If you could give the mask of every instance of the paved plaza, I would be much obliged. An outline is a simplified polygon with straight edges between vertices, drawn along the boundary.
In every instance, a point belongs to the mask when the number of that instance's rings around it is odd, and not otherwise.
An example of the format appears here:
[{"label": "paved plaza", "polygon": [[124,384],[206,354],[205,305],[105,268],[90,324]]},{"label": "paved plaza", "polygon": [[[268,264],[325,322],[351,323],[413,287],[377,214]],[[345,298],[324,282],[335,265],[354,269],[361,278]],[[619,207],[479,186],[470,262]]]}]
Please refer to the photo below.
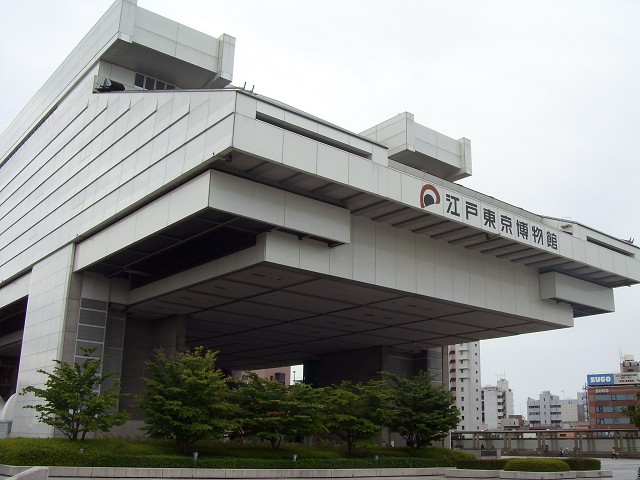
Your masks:
[{"label": "paved plaza", "polygon": [[621,458],[617,459],[601,459],[602,465],[602,470],[611,470],[613,473],[613,480],[630,480],[638,478],[638,470],[640,467],[640,459],[630,459]]}]

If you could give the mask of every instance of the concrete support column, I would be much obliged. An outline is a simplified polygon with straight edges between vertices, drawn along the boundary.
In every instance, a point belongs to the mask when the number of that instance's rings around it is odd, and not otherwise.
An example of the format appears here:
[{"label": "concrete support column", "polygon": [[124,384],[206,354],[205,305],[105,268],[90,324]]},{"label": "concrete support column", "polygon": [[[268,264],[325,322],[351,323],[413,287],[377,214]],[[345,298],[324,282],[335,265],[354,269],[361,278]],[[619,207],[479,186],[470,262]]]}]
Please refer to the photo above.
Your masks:
[{"label": "concrete support column", "polygon": [[[187,350],[186,341],[186,333],[187,317],[183,315],[176,315],[151,321],[127,319],[126,330],[123,351],[123,365],[121,377],[122,389],[124,393],[135,395],[143,392],[144,384],[142,380],[146,375],[146,361],[152,358],[154,349],[161,347],[168,356],[175,356],[178,352]],[[121,400],[121,408],[130,412],[135,420],[142,420],[142,413],[137,407],[133,398],[129,397]]]},{"label": "concrete support column", "polygon": [[[70,347],[70,338],[74,335],[65,335],[76,330],[73,321],[67,322],[67,312],[77,310],[77,302],[74,282],[72,282],[73,244],[59,250],[35,265],[31,272],[20,365],[18,374],[17,389],[18,393],[28,385],[42,387],[47,378],[37,370],[52,371],[54,364],[53,360],[63,360],[63,351]],[[13,418],[12,436],[45,437],[53,436],[53,428],[37,421],[34,410],[22,408],[28,404],[33,404],[37,401],[33,395],[17,396]]]},{"label": "concrete support column", "polygon": [[539,452],[544,452],[546,447],[545,434],[541,432],[536,433],[537,439],[537,448]]},{"label": "concrete support column", "polygon": [[578,453],[582,453],[583,449],[583,438],[582,434],[579,434],[579,440],[578,449]]},{"label": "concrete support column", "polygon": [[616,449],[618,452],[622,452],[624,449],[623,447],[622,436],[621,432],[615,430],[614,435],[614,445]]}]

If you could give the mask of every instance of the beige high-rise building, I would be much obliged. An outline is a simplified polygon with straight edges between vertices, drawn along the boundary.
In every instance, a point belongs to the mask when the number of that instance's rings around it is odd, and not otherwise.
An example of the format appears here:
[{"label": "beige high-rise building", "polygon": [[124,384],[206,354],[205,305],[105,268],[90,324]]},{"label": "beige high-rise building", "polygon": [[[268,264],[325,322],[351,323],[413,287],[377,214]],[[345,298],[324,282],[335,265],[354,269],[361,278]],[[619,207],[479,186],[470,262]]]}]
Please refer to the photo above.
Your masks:
[{"label": "beige high-rise building", "polygon": [[513,393],[509,387],[509,382],[502,377],[495,386],[486,386],[481,389],[482,399],[483,422],[485,429],[504,429],[506,425],[508,417],[514,414],[514,404]]},{"label": "beige high-rise building", "polygon": [[457,430],[476,431],[482,428],[481,376],[480,371],[480,349],[479,342],[469,342],[449,346],[449,380],[450,390],[456,397],[456,407],[460,410],[461,420]]}]

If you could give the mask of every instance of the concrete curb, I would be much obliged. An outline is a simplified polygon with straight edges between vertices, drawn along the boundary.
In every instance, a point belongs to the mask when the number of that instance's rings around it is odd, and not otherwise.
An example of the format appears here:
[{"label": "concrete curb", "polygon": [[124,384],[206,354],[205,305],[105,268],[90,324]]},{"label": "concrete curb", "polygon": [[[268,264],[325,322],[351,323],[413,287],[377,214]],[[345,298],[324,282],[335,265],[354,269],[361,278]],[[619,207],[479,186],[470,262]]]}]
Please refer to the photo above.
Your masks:
[{"label": "concrete curb", "polygon": [[472,480],[494,479],[515,480],[560,480],[610,478],[614,475],[611,471],[529,472],[508,472],[497,470],[466,470],[451,468],[409,468],[367,469],[223,469],[175,468],[138,468],[116,467],[35,467],[0,465],[0,474],[19,480],[45,480],[56,478],[71,479],[75,478],[120,479],[138,478],[145,479],[237,479],[309,479],[364,478],[397,478],[412,479],[428,477],[435,477],[439,479]]}]

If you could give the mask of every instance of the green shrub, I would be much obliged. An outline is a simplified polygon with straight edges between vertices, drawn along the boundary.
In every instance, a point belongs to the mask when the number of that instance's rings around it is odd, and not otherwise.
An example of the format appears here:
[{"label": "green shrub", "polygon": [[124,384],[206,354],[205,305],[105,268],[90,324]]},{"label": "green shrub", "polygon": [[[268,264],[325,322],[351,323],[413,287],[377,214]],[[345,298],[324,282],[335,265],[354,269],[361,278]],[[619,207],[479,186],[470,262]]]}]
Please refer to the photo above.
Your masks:
[{"label": "green shrub", "polygon": [[[75,466],[101,466],[155,468],[169,467],[184,468],[245,468],[268,469],[294,468],[311,469],[445,467],[454,465],[457,460],[473,458],[469,453],[439,448],[422,448],[418,449],[404,448],[374,447],[365,449],[356,457],[348,457],[345,451],[337,448],[323,448],[290,444],[283,445],[279,450],[272,450],[268,444],[243,443],[201,442],[193,447],[199,454],[198,460],[194,461],[191,456],[177,455],[171,441],[138,441],[114,438],[89,440],[79,443],[61,439],[38,439],[12,438],[0,440],[0,457],[3,463],[14,465]],[[293,463],[292,454],[297,454],[298,461]]]},{"label": "green shrub", "polygon": [[520,458],[509,460],[504,467],[504,471],[515,471],[538,472],[554,472],[569,471],[570,469],[568,464],[563,460],[544,458]]},{"label": "green shrub", "polygon": [[601,470],[601,461],[597,459],[589,458],[576,457],[572,457],[561,460],[569,465],[570,470],[578,471],[597,470]]},{"label": "green shrub", "polygon": [[488,459],[484,460],[476,459],[471,460],[464,460],[456,461],[455,465],[457,469],[489,470],[503,470],[506,464],[511,459]]}]

